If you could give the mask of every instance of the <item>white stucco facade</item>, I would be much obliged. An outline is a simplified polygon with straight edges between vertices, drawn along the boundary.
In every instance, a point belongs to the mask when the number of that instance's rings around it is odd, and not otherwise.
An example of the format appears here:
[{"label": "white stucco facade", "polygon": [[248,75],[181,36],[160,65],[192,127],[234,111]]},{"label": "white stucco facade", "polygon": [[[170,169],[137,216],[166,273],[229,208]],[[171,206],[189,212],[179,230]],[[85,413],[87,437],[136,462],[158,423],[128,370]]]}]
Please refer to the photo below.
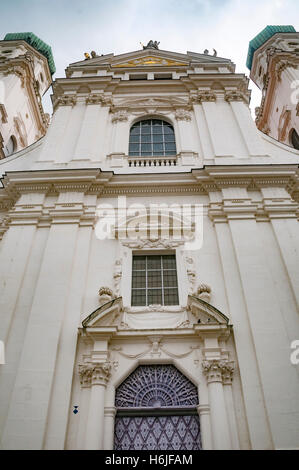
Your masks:
[{"label": "white stucco facade", "polygon": [[[146,49],[117,56],[110,54],[71,64],[66,71],[66,78],[54,81],[54,113],[46,136],[31,146],[1,161],[2,187],[0,191],[1,226],[0,261],[0,294],[1,340],[5,342],[6,364],[0,366],[0,432],[2,449],[114,449],[115,390],[139,365],[172,364],[198,388],[198,408],[203,449],[298,449],[299,435],[299,366],[290,362],[291,342],[299,338],[298,295],[299,273],[298,190],[298,151],[276,141],[257,130],[249,111],[248,78],[235,72],[230,60],[190,52],[183,54],[160,50]],[[203,205],[203,244],[199,250],[186,250],[185,240],[170,240],[158,231],[156,237],[121,238],[101,240],[96,236],[97,209],[102,203],[118,208],[120,196],[126,197],[127,205],[139,203],[148,208],[152,204]],[[133,254],[176,254],[179,305],[135,307],[131,304]],[[174,127],[177,155],[169,157],[133,157],[128,155],[130,128],[138,119],[163,119]],[[108,286],[108,291],[99,298],[99,288]],[[139,81],[133,74],[144,75]]]}]

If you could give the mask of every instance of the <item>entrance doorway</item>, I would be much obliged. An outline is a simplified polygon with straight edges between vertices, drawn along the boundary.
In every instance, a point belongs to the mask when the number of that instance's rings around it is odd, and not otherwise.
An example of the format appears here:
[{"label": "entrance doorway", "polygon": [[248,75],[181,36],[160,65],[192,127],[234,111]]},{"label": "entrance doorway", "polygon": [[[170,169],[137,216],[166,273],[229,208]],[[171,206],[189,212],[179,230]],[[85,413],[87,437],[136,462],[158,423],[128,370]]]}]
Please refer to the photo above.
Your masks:
[{"label": "entrance doorway", "polygon": [[173,365],[141,365],[117,388],[115,403],[117,410],[115,425],[115,437],[114,446],[115,450],[197,450],[201,449],[199,418],[196,409],[198,405],[198,395],[196,386]]}]

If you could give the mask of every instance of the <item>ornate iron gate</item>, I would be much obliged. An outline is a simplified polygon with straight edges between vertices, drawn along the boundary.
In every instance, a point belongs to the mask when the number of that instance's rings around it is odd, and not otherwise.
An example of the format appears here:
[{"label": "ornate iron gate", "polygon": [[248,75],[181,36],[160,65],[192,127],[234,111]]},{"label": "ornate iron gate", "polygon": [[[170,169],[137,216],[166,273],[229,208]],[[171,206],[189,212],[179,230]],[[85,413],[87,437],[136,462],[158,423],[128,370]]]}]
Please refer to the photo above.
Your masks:
[{"label": "ornate iron gate", "polygon": [[197,450],[201,448],[199,418],[195,409],[198,404],[198,396],[196,386],[182,374],[173,365],[144,365],[137,368],[118,388],[116,392],[116,401],[117,413],[115,425],[115,450]]}]

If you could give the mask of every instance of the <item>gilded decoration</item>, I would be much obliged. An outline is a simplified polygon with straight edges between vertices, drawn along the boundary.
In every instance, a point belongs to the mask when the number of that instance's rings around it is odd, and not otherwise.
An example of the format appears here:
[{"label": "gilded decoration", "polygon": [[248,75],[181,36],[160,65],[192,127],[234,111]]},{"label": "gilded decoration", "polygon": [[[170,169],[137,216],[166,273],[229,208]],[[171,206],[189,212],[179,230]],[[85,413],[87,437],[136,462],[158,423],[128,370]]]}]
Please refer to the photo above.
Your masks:
[{"label": "gilded decoration", "polygon": [[150,56],[146,57],[143,57],[139,59],[130,60],[124,63],[111,65],[113,66],[111,67],[127,67],[146,66],[156,65],[169,66],[183,66],[187,65],[186,63],[182,63],[174,60],[156,57]]}]

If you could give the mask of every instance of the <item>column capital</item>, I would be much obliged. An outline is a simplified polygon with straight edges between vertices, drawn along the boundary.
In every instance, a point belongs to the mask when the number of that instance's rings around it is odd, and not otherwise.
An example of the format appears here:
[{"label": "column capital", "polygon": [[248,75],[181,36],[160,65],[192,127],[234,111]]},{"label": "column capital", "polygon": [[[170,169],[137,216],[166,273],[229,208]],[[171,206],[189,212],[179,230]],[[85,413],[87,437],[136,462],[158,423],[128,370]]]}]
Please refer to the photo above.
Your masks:
[{"label": "column capital", "polygon": [[93,385],[102,385],[106,386],[110,378],[111,374],[111,370],[112,366],[109,362],[104,362],[102,363],[97,363],[79,364],[79,371],[80,381],[82,388],[90,387]]},{"label": "column capital", "polygon": [[231,385],[233,379],[233,375],[235,368],[235,366],[234,361],[226,361],[223,363],[222,370],[222,375],[223,385]]},{"label": "column capital", "polygon": [[211,360],[204,360],[202,363],[203,371],[207,378],[208,383],[216,382],[220,382],[224,384],[224,385],[231,384],[234,370],[234,362],[221,359],[215,359]]},{"label": "column capital", "polygon": [[91,385],[102,385],[106,386],[110,378],[111,374],[111,370],[112,366],[109,362],[103,362],[105,363],[101,363],[93,364],[91,365],[92,371]]},{"label": "column capital", "polygon": [[79,369],[80,383],[82,388],[88,388],[91,386],[92,372],[92,367],[88,364],[79,364]]}]

